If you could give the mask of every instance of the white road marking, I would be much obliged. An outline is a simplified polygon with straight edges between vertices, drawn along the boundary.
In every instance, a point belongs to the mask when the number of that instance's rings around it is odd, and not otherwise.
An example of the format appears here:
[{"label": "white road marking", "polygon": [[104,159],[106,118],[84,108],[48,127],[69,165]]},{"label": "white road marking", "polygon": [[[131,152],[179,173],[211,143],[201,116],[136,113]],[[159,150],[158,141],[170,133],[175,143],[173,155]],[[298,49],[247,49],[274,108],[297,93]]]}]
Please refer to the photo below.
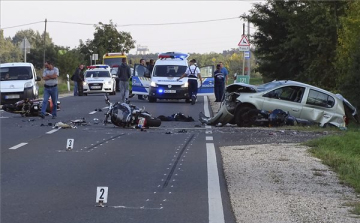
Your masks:
[{"label": "white road marking", "polygon": [[208,141],[212,141],[213,139],[213,137],[211,136],[206,136],[206,140]]},{"label": "white road marking", "polygon": [[219,181],[219,177],[216,158],[215,147],[213,143],[206,143],[207,154],[207,158],[208,180],[208,193],[209,215],[209,223],[225,223],[223,209],[222,200]]},{"label": "white road marking", "polygon": [[101,108],[104,109],[108,109],[110,107],[106,106],[108,107]]},{"label": "white road marking", "polygon": [[206,96],[204,96],[204,115],[208,117],[210,117],[210,113],[208,103],[208,97]]},{"label": "white road marking", "polygon": [[10,118],[8,117],[0,117],[1,118]]},{"label": "white road marking", "polygon": [[93,111],[89,113],[91,115],[96,113],[98,111]]},{"label": "white road marking", "polygon": [[14,150],[19,148],[29,143],[21,143],[19,144],[14,146],[8,149],[13,150]]},{"label": "white road marking", "polygon": [[52,131],[46,132],[46,134],[50,134],[54,133],[62,128],[60,126],[59,128],[51,130]]}]

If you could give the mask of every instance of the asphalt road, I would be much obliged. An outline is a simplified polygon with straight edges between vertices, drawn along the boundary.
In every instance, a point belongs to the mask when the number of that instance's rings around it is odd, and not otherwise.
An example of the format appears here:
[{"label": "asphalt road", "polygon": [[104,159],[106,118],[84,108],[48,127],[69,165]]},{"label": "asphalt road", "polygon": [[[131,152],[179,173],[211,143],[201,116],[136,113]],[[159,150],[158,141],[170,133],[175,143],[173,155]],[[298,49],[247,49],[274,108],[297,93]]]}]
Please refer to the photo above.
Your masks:
[{"label": "asphalt road", "polygon": [[[211,113],[208,103],[208,98],[200,97],[195,105],[188,104],[183,101],[159,101],[155,104],[133,98],[131,102],[139,107],[143,106],[155,117],[162,115],[167,116],[180,112],[195,119],[195,122],[163,122],[159,128],[151,128],[145,131],[115,127],[111,124],[104,126],[102,122],[106,110],[106,106],[103,95],[91,95],[84,97],[70,97],[61,98],[61,109],[56,120],[49,118],[25,117],[0,111],[1,131],[1,223],[36,223],[41,222],[62,223],[66,222],[87,223],[97,222],[156,223],[168,222],[177,223],[234,223],[235,219],[231,208],[222,167],[222,161],[219,151],[220,146],[252,144],[301,142],[311,138],[318,137],[320,133],[275,129],[202,126],[197,120],[199,112]],[[72,129],[56,129],[52,126],[58,122],[68,123],[83,118],[89,124]],[[97,192],[98,187],[108,187],[108,198],[105,207],[97,207],[96,198],[100,196]],[[68,139],[73,139],[73,149],[66,150]],[[113,103],[117,99],[116,95],[109,98]],[[93,119],[99,119],[100,123],[96,124]]]},{"label": "asphalt road", "polygon": [[[204,112],[204,98],[200,96],[197,104],[191,105],[181,101],[161,101],[154,103],[133,99],[132,103],[140,107],[145,106],[147,111],[156,116],[163,115],[168,116],[179,112],[193,117],[195,122],[163,122],[160,128],[153,128],[143,131],[136,129],[126,129],[102,124],[106,107],[103,95],[91,95],[84,97],[66,97],[61,99],[61,109],[56,120],[50,118],[26,117],[1,111],[1,223],[75,222],[79,223],[102,222],[152,222],[156,223],[165,222],[192,222],[197,223],[206,222],[235,222],[224,180],[218,148],[214,143],[211,128],[201,126],[197,118],[200,111]],[[57,122],[67,123],[84,117],[88,124],[72,129],[56,129],[52,126]],[[108,187],[108,200],[104,207],[96,207],[97,187]],[[66,149],[68,139],[74,139],[73,150]],[[111,101],[116,101],[117,96],[110,96]],[[94,123],[94,118],[100,120],[99,124]]]}]

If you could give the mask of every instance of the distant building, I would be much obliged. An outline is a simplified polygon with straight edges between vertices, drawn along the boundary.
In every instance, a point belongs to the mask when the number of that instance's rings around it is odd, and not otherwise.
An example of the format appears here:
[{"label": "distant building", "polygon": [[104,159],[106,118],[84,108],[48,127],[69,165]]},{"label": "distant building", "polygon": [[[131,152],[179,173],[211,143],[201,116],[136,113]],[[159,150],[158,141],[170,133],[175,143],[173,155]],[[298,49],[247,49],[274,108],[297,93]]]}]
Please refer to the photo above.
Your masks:
[{"label": "distant building", "polygon": [[145,55],[143,54],[148,54],[149,52],[149,48],[146,46],[137,45],[137,46],[136,54]]}]

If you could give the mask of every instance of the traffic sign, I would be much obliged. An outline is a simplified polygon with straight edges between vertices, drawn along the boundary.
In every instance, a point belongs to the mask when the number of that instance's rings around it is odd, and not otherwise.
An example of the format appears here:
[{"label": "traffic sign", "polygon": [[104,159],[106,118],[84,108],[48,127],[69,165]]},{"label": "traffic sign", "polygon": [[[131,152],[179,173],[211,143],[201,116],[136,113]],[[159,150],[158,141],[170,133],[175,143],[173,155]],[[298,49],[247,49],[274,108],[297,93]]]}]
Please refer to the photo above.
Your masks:
[{"label": "traffic sign", "polygon": [[250,51],[244,51],[244,57],[246,58],[250,58]]},{"label": "traffic sign", "polygon": [[239,46],[239,51],[249,51],[250,50],[250,46]]},{"label": "traffic sign", "polygon": [[246,35],[243,35],[239,43],[238,42],[238,46],[250,46],[249,40],[247,39]]}]

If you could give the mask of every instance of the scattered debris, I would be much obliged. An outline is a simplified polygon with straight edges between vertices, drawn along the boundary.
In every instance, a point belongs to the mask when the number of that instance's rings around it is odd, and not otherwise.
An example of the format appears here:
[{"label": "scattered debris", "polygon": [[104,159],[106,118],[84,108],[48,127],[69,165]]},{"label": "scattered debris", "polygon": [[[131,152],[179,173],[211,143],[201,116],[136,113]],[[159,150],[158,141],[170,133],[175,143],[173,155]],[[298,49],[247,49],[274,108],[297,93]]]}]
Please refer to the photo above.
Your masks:
[{"label": "scattered debris", "polygon": [[166,132],[165,134],[172,134],[172,132],[168,131],[170,132]]},{"label": "scattered debris", "polygon": [[98,124],[99,123],[99,119],[98,118],[94,118],[93,120],[94,124]]},{"label": "scattered debris", "polygon": [[71,119],[71,123],[75,125],[87,125],[87,121],[86,123],[85,118],[80,119],[72,120]]},{"label": "scattered debris", "polygon": [[203,127],[200,125],[196,125],[193,127]]},{"label": "scattered debris", "polygon": [[102,109],[101,108],[97,108],[96,110],[95,108],[95,111],[102,112]]},{"label": "scattered debris", "polygon": [[158,118],[162,121],[179,121],[188,122],[192,122],[195,120],[190,116],[185,116],[185,115],[181,113],[177,113],[170,116],[167,116],[167,117],[163,115],[158,116]]},{"label": "scattered debris", "polygon": [[55,124],[55,127],[60,128],[58,127],[65,128],[72,128],[72,126],[68,124],[61,122],[59,122]]},{"label": "scattered debris", "polygon": [[180,130],[179,129],[178,133],[186,133],[188,132],[184,129]]}]

